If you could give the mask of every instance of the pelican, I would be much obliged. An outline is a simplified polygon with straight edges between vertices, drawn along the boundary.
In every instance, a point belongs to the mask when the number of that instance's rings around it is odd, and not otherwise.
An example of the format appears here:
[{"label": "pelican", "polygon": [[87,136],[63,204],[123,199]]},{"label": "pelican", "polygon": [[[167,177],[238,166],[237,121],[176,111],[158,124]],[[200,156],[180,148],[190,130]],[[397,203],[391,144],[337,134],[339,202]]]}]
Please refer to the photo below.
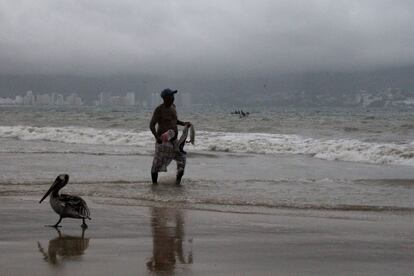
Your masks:
[{"label": "pelican", "polygon": [[85,201],[81,197],[63,194],[59,194],[59,190],[63,188],[67,184],[69,180],[69,175],[65,174],[60,174],[39,202],[40,204],[50,193],[50,204],[53,210],[59,215],[59,219],[57,223],[49,226],[57,228],[59,225],[63,218],[70,218],[83,219],[82,228],[87,228],[87,224],[85,223],[85,219],[90,219],[90,212]]}]

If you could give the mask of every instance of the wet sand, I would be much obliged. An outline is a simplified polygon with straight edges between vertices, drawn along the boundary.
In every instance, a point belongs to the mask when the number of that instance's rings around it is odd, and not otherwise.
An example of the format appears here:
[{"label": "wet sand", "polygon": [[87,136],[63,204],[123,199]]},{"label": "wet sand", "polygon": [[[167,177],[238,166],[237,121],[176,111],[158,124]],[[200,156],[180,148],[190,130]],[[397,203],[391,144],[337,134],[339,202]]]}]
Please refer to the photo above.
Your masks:
[{"label": "wet sand", "polygon": [[47,204],[38,204],[38,199],[29,197],[0,197],[0,275],[146,275],[150,274],[169,275],[173,273],[180,275],[411,275],[414,270],[414,240],[412,215],[393,213],[355,212],[332,212],[281,210],[271,214],[252,214],[193,210],[167,207],[117,206],[99,204],[88,198],[93,220],[89,222],[89,227],[83,234],[78,220],[64,219],[60,231],[42,225],[56,223],[57,217]]}]

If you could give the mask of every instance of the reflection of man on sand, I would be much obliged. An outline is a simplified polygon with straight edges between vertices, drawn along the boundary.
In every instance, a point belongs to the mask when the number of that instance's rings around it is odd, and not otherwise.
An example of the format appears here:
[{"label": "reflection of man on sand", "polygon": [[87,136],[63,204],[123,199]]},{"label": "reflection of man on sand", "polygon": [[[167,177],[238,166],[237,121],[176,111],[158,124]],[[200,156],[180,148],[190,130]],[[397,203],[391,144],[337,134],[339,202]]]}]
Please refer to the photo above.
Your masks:
[{"label": "reflection of man on sand", "polygon": [[85,250],[89,247],[89,238],[84,238],[85,229],[82,229],[82,233],[81,237],[64,235],[57,229],[58,235],[59,236],[49,241],[49,245],[46,253],[39,241],[38,244],[39,251],[44,255],[44,260],[48,262],[53,265],[59,265],[58,255],[60,256],[62,261],[69,258],[83,255]]},{"label": "reflection of man on sand", "polygon": [[184,218],[181,210],[156,207],[151,208],[151,223],[153,239],[153,256],[147,264],[149,270],[153,271],[168,272],[173,272],[177,260],[182,264],[191,264],[193,261],[192,251],[188,252],[187,261],[184,256],[183,244],[184,234]]}]

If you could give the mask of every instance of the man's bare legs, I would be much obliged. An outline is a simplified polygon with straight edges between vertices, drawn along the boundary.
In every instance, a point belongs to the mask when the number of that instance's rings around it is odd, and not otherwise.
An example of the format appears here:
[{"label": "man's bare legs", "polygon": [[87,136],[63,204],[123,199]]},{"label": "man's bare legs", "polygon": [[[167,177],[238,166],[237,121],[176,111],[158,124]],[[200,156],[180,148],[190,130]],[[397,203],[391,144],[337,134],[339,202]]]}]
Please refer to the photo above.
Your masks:
[{"label": "man's bare legs", "polygon": [[152,172],[151,175],[152,179],[152,183],[154,184],[158,184],[157,181],[158,177],[158,173],[156,172]]},{"label": "man's bare legs", "polygon": [[180,185],[181,184],[181,180],[184,174],[184,170],[183,169],[179,169],[177,172],[176,181],[176,185]]}]

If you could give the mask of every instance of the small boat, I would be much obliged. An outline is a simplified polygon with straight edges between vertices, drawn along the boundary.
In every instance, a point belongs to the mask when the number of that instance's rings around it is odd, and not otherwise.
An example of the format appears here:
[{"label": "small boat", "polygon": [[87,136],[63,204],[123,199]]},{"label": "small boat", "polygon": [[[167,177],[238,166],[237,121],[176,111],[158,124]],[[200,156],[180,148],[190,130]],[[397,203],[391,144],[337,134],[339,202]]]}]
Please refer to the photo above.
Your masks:
[{"label": "small boat", "polygon": [[53,210],[59,215],[59,219],[57,223],[49,226],[57,228],[59,225],[63,218],[68,218],[83,219],[82,228],[87,228],[87,224],[85,223],[85,219],[90,219],[90,212],[88,207],[85,201],[81,197],[77,196],[63,194],[59,194],[59,191],[68,183],[69,179],[69,175],[65,174],[60,174],[39,202],[40,204],[50,193],[50,204]]}]

